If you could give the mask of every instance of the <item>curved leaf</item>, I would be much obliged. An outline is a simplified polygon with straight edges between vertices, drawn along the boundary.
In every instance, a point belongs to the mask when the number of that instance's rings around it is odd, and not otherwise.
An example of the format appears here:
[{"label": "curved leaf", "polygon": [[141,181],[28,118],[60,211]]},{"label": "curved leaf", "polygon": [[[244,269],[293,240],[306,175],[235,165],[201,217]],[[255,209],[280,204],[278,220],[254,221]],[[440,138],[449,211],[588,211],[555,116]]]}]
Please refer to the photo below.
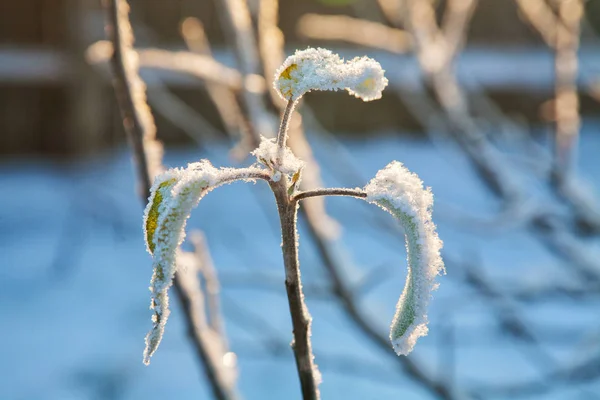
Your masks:
[{"label": "curved leaf", "polygon": [[159,346],[169,314],[169,301],[167,292],[172,283],[177,263],[176,257],[178,248],[185,238],[185,226],[192,210],[204,195],[218,186],[238,180],[253,180],[266,174],[261,169],[253,167],[242,169],[222,168],[217,170],[208,161],[203,161],[191,164],[187,168],[170,170],[157,178],[151,190],[151,195],[145,212],[144,223],[148,250],[153,256],[153,273],[150,289],[152,294],[151,307],[154,311],[152,319],[153,327],[146,337],[146,347],[144,353],[144,363],[149,364],[150,358]]},{"label": "curved leaf", "polygon": [[397,304],[396,311],[390,330],[390,339],[397,354],[406,355],[411,352],[418,338],[427,334],[427,309],[431,293],[438,286],[434,281],[437,275],[444,272],[444,266],[440,254],[442,243],[438,236],[432,221],[431,209],[433,202],[433,196],[429,188],[425,189],[421,180],[416,174],[410,172],[402,163],[394,161],[376,175],[365,188],[367,195],[366,200],[377,205],[391,214],[400,222],[404,229],[408,256],[408,272],[404,288]]},{"label": "curved leaf", "polygon": [[154,236],[157,227],[161,209],[165,208],[164,203],[170,199],[171,190],[177,181],[176,177],[169,178],[165,176],[166,180],[162,181],[163,175],[161,179],[157,179],[151,192],[146,209],[144,219],[144,228],[147,251],[151,254],[153,254],[155,249]]}]

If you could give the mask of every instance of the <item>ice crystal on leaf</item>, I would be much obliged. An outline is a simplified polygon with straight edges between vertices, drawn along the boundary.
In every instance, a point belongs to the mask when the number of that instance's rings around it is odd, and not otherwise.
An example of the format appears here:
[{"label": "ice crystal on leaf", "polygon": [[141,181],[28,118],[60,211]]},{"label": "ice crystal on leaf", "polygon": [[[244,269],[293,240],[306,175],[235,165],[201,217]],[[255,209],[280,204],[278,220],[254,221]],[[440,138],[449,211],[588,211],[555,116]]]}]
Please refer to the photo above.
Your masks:
[{"label": "ice crystal on leaf", "polygon": [[367,195],[366,200],[377,205],[392,214],[404,227],[408,259],[408,273],[403,291],[397,304],[396,311],[391,327],[390,336],[394,349],[398,355],[406,355],[411,352],[418,338],[427,334],[427,309],[431,294],[438,286],[434,281],[437,275],[444,272],[444,265],[440,255],[442,243],[437,234],[432,218],[433,196],[429,188],[425,189],[423,183],[417,175],[409,171],[402,163],[395,161],[378,172],[365,188]]},{"label": "ice crystal on leaf", "polygon": [[351,94],[365,101],[369,101],[381,98],[382,92],[389,82],[384,76],[384,71],[378,62],[367,57],[358,57],[345,62],[337,55],[328,50],[319,48],[309,48],[298,52],[287,58],[276,73],[274,83],[274,87],[279,95],[285,100],[297,100],[304,94],[312,90],[347,90]]}]

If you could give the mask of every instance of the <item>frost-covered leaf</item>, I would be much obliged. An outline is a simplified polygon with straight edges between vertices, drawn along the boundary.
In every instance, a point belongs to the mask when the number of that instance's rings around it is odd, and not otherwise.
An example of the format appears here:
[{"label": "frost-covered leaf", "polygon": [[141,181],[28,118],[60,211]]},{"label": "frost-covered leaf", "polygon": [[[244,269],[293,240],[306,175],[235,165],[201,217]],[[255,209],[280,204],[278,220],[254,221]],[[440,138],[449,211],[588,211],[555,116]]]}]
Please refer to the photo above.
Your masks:
[{"label": "frost-covered leaf", "polygon": [[[158,224],[158,220],[162,210],[164,209],[166,202],[170,200],[171,194],[171,190],[177,181],[176,177],[169,178],[163,174],[160,178],[156,180],[150,197],[144,219],[144,227],[147,249],[150,254],[153,254],[155,249],[154,236]],[[162,179],[167,179],[163,181]]]},{"label": "frost-covered leaf", "polygon": [[176,257],[178,248],[185,238],[185,225],[193,208],[205,194],[218,186],[238,180],[254,180],[257,175],[263,174],[263,170],[255,167],[240,169],[224,168],[216,169],[208,161],[189,164],[186,169],[172,169],[157,177],[151,191],[151,195],[145,211],[144,222],[144,227],[148,250],[153,256],[153,273],[150,289],[152,294],[151,307],[154,311],[152,319],[153,327],[146,337],[146,347],[144,353],[144,363],[149,364],[150,358],[159,346],[169,314],[168,300],[168,290],[171,285],[176,269],[177,261]]},{"label": "frost-covered leaf", "polygon": [[390,336],[394,349],[398,355],[406,355],[411,352],[418,338],[427,334],[427,309],[431,294],[438,286],[434,281],[437,275],[444,272],[444,265],[440,255],[442,243],[437,234],[432,218],[431,210],[433,203],[433,196],[429,188],[425,189],[423,183],[417,175],[409,171],[402,163],[395,161],[378,172],[365,188],[367,195],[366,200],[377,205],[392,214],[404,227],[408,258],[408,272],[405,285],[397,305],[396,311],[391,327]]},{"label": "frost-covered leaf", "polygon": [[312,90],[346,90],[351,94],[365,101],[375,100],[381,98],[382,92],[388,83],[380,64],[376,61],[367,57],[358,57],[348,61],[344,61],[336,54],[328,50],[319,48],[309,48],[297,52],[286,59],[275,75],[274,87],[278,94],[285,100],[296,100],[306,93]]}]

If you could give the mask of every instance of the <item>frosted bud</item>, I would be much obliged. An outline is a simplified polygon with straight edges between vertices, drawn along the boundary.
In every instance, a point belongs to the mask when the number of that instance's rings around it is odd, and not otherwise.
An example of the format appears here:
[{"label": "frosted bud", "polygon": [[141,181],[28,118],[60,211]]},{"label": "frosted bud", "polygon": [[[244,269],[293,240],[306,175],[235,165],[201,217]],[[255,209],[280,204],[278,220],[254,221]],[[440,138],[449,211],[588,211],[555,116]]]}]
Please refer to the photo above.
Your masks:
[{"label": "frosted bud", "polygon": [[269,139],[261,136],[260,146],[250,153],[257,158],[258,162],[266,166],[270,171],[272,180],[276,182],[280,180],[283,174],[288,175],[290,178],[304,167],[304,162],[296,157],[290,149],[286,147],[281,154],[274,139]]},{"label": "frosted bud", "polygon": [[361,57],[345,62],[337,55],[328,50],[319,48],[309,48],[298,52],[287,58],[275,75],[274,87],[278,94],[285,100],[296,100],[306,93],[312,90],[347,90],[352,94],[365,101],[369,101],[381,98],[381,93],[389,82],[384,76],[384,71],[378,62],[367,57]]},{"label": "frosted bud", "polygon": [[169,306],[168,290],[172,284],[178,263],[178,249],[185,237],[185,226],[192,210],[206,194],[218,186],[240,180],[253,181],[252,176],[264,170],[254,167],[238,169],[228,168],[215,168],[207,161],[203,160],[196,163],[190,163],[186,169],[171,169],[157,177],[151,189],[151,193],[144,217],[144,229],[147,249],[153,257],[153,273],[150,286],[151,295],[152,323],[152,328],[146,337],[146,347],[144,353],[144,363],[149,364],[150,358],[156,350],[161,342],[165,326],[170,313]]}]

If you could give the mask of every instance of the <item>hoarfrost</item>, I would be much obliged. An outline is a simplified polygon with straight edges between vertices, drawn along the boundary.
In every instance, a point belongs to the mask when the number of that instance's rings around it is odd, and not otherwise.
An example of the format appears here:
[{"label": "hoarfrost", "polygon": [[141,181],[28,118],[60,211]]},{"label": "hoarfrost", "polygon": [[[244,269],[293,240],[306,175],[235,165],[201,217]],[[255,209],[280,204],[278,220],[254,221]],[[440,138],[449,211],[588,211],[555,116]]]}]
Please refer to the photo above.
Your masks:
[{"label": "hoarfrost", "polygon": [[289,175],[293,175],[304,168],[304,162],[295,156],[287,146],[283,151],[277,146],[276,139],[269,139],[261,136],[260,146],[250,153],[255,156],[259,162],[267,167],[271,172],[271,179],[276,182],[281,179],[281,174]]},{"label": "hoarfrost", "polygon": [[437,234],[432,218],[433,195],[429,188],[425,189],[423,183],[417,175],[409,171],[402,163],[394,161],[378,172],[365,188],[367,195],[366,200],[377,205],[394,216],[404,226],[408,258],[408,273],[403,291],[397,304],[396,311],[390,330],[390,339],[397,354],[406,355],[411,352],[418,338],[427,334],[427,309],[431,294],[438,286],[434,281],[437,275],[445,272],[440,253],[442,243]]},{"label": "hoarfrost", "polygon": [[378,62],[367,57],[358,57],[345,62],[337,55],[328,50],[320,48],[309,48],[298,52],[287,58],[275,74],[274,87],[278,94],[285,100],[297,100],[304,94],[312,90],[347,90],[351,94],[365,101],[375,100],[381,98],[383,89],[387,86],[388,81],[384,76],[384,71]]}]

